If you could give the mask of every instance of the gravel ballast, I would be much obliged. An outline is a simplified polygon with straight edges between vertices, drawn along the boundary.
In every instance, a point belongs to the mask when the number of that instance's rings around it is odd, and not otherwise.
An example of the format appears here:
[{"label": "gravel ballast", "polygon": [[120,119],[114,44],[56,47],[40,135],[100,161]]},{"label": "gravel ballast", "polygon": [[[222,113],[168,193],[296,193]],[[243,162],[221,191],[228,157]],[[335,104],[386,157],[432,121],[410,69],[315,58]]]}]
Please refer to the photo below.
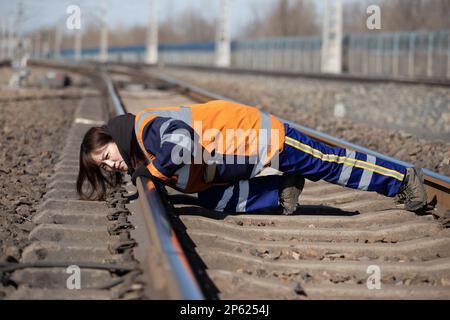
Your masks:
[{"label": "gravel ballast", "polygon": [[27,237],[28,233],[33,227],[32,218],[46,191],[46,182],[59,158],[68,131],[73,118],[73,113],[77,104],[77,100],[44,100],[13,102],[0,102],[0,147],[1,151],[0,160],[0,261],[19,259],[22,248],[28,243]]},{"label": "gravel ballast", "polygon": [[26,88],[18,89],[8,88],[6,80],[12,73],[10,68],[0,68],[0,74],[4,76],[0,82],[0,231],[0,262],[13,262],[19,260],[22,250],[28,243],[28,233],[34,226],[32,219],[47,190],[46,186],[48,177],[53,173],[54,165],[58,162],[68,132],[73,121],[74,112],[83,94],[79,87],[73,87],[65,89],[43,89],[39,87],[40,80],[47,71],[42,69],[31,69],[31,74]]}]

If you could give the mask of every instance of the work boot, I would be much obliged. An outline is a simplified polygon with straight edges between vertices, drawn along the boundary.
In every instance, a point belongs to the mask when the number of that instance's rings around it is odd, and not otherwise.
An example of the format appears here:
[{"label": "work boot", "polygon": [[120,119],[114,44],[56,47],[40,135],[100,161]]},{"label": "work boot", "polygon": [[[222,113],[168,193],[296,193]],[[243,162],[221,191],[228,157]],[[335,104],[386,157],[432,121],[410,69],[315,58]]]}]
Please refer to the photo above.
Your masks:
[{"label": "work boot", "polygon": [[282,206],[284,215],[289,215],[295,212],[297,205],[298,201],[298,197],[299,197],[303,189],[305,183],[305,179],[299,175],[291,174],[284,174],[283,177],[282,182],[279,193],[279,197],[280,205]]},{"label": "work boot", "polygon": [[420,168],[410,167],[412,168],[407,168],[407,170],[404,181],[397,194],[396,198],[399,203],[404,203],[405,210],[414,212],[424,208],[427,204],[427,195],[424,187],[422,170]]}]

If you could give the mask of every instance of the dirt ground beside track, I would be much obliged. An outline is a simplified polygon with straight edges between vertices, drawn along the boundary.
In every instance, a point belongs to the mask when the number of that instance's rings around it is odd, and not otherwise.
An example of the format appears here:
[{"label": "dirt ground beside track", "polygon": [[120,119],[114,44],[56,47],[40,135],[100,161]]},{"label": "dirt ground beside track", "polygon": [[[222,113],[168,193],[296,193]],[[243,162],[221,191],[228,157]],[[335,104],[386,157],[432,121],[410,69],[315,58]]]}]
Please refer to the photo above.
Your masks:
[{"label": "dirt ground beside track", "polygon": [[0,156],[0,261],[19,259],[22,248],[27,245],[27,235],[33,226],[31,220],[46,190],[46,181],[59,157],[72,120],[77,100],[45,99],[47,100],[8,102],[0,102],[0,147],[2,151]]},{"label": "dirt ground beside track", "polygon": [[26,87],[22,89],[8,88],[8,80],[12,73],[10,68],[0,68],[0,222],[0,262],[15,261],[20,258],[21,252],[28,242],[28,233],[34,227],[32,219],[46,191],[46,182],[59,158],[77,106],[82,95],[82,87],[88,84],[84,79],[76,75],[71,75],[73,86],[64,89],[40,88],[40,81],[48,70],[39,68],[33,68]]}]

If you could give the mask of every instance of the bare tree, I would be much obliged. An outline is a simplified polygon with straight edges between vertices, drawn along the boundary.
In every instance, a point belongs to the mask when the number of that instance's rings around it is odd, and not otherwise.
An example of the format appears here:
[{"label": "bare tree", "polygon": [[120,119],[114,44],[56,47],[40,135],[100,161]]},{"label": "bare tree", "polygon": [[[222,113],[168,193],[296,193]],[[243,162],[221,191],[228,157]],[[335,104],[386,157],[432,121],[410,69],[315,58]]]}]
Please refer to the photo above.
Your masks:
[{"label": "bare tree", "polygon": [[321,23],[317,19],[317,10],[314,3],[309,1],[300,0],[296,0],[293,5],[290,14],[289,19],[290,25],[289,29],[290,35],[302,34],[307,35],[312,35],[320,33],[321,27]]},{"label": "bare tree", "polygon": [[[214,22],[206,20],[199,12],[192,9],[189,9],[174,16],[169,16],[159,27],[159,37],[161,43],[169,43],[203,41],[213,41],[215,37],[215,26]],[[145,43],[146,31],[146,27],[138,25],[127,27],[120,24],[109,31],[109,46],[134,45]],[[95,23],[90,23],[83,29],[83,48],[98,47],[100,33],[100,26]],[[62,48],[67,49],[73,48],[73,35],[67,34],[63,36]]]},{"label": "bare tree", "polygon": [[366,21],[367,17],[366,10],[369,5],[374,4],[380,4],[370,0],[361,0],[359,1],[353,1],[344,3],[343,16],[343,31],[346,32],[356,33],[367,32]]},{"label": "bare tree", "polygon": [[270,25],[274,35],[285,36],[289,35],[289,29],[290,25],[289,16],[290,6],[288,0],[279,0],[277,5],[273,13],[269,18],[268,25]]},{"label": "bare tree", "polygon": [[180,41],[186,42],[199,41],[213,41],[215,38],[215,22],[206,20],[202,15],[198,13],[198,10],[189,8],[178,16],[174,28],[179,36]]},{"label": "bare tree", "polygon": [[168,18],[160,24],[159,29],[159,41],[162,43],[167,43],[176,42],[180,41],[179,35],[178,35],[176,30],[175,29],[175,23],[174,18],[171,16]]},{"label": "bare tree", "polygon": [[262,23],[261,25],[262,18],[269,14],[266,12],[262,12],[263,9],[258,2],[258,0],[254,0],[249,4],[250,8],[251,13],[252,11],[252,16],[250,17],[250,21],[246,23],[241,34],[237,37],[242,38],[249,38],[262,37],[265,31],[261,29]]},{"label": "bare tree", "polygon": [[252,21],[247,24],[244,29],[243,37],[247,38],[268,37],[281,37],[301,35],[307,35],[318,34],[320,29],[317,19],[316,8],[312,1],[305,0],[279,0],[260,17],[254,17]]},{"label": "bare tree", "polygon": [[[369,31],[366,26],[367,12],[367,7],[372,4],[379,5],[381,9],[382,27],[381,31],[387,32],[396,31],[439,30],[450,30],[450,0],[347,0],[344,6],[344,32],[360,33]],[[273,5],[266,8],[261,7],[259,0],[253,0],[250,5],[253,15],[240,33],[239,38],[279,37],[309,35],[319,35],[322,25],[318,16],[316,4],[313,0],[278,0]],[[198,10],[188,9],[180,13],[175,13],[162,22],[159,28],[160,43],[215,41],[215,21],[206,19]],[[118,25],[109,32],[109,45],[113,46],[145,44],[146,27],[137,25],[129,27]],[[83,28],[83,48],[98,47],[100,33],[98,24],[92,22]],[[72,49],[74,45],[73,34],[63,34],[62,49]],[[37,30],[29,35],[49,33],[52,49],[54,40],[53,28]],[[171,0],[166,1],[170,9]]]}]

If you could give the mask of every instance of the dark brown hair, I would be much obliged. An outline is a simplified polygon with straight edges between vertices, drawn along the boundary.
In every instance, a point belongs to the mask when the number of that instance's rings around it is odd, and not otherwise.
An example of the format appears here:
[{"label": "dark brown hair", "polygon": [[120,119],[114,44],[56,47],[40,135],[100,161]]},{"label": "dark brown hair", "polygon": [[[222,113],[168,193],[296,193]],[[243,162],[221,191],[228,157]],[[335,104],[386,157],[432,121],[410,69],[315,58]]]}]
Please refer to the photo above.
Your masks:
[{"label": "dark brown hair", "polygon": [[[109,143],[115,142],[105,126],[100,127],[93,127],[86,133],[80,147],[79,166],[79,172],[76,185],[77,191],[82,200],[105,200],[106,192],[108,186],[114,187],[122,183],[123,177],[121,172],[107,172],[99,167],[92,157],[92,152],[96,150],[100,149]],[[130,148],[131,154],[131,164],[134,169],[146,163],[146,159],[136,140],[133,135]],[[88,185],[88,191],[86,191],[84,185],[86,181]]]}]

